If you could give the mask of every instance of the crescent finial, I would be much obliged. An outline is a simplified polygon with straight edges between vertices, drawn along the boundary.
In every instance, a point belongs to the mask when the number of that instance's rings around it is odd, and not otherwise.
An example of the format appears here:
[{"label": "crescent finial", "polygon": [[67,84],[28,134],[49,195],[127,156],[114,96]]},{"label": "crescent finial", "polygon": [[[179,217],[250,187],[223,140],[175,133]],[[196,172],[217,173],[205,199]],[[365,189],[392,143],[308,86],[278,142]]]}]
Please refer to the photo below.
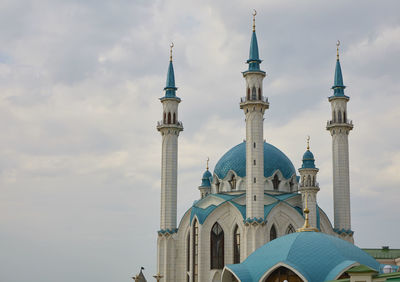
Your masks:
[{"label": "crescent finial", "polygon": [[174,47],[174,43],[172,42],[171,41],[170,48],[170,61],[172,61],[172,48]]},{"label": "crescent finial", "polygon": [[340,42],[338,39],[336,44],[337,48],[337,60],[339,60],[339,50]]},{"label": "crescent finial", "polygon": [[311,149],[310,148],[309,145],[310,137],[308,134],[307,139],[307,150]]},{"label": "crescent finial", "polygon": [[255,32],[255,17],[257,14],[257,12],[254,8],[253,10],[253,15],[252,13],[253,17],[253,32]]}]

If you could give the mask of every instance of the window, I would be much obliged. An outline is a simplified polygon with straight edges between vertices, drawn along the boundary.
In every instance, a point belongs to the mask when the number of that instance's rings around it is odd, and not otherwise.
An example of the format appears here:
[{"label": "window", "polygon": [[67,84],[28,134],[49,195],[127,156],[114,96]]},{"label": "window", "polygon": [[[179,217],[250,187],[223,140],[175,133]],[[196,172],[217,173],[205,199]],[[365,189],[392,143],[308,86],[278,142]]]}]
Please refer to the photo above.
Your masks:
[{"label": "window", "polygon": [[165,125],[166,121],[166,114],[164,111],[163,118],[163,122]]},{"label": "window", "polygon": [[256,183],[256,178],[254,176],[254,183]]},{"label": "window", "polygon": [[290,191],[291,193],[293,190],[294,182],[292,178],[289,183]]},{"label": "window", "polygon": [[255,161],[254,159],[253,164],[256,165],[256,160]]},{"label": "window", "polygon": [[250,100],[250,88],[248,88],[247,91],[247,100]]},{"label": "window", "polygon": [[338,123],[341,123],[342,121],[342,115],[340,109],[338,112]]},{"label": "window", "polygon": [[256,147],[256,143],[254,141],[253,146],[255,149]]},{"label": "window", "polygon": [[286,281],[295,282],[303,282],[303,280],[295,273],[289,269],[282,266],[281,266],[271,273],[264,281],[265,282],[282,282],[286,280]]},{"label": "window", "polygon": [[294,228],[290,223],[286,230],[286,234],[288,234],[295,233],[295,229]]},{"label": "window", "polygon": [[258,91],[258,99],[261,100],[261,88],[259,88]]},{"label": "window", "polygon": [[192,253],[193,257],[193,282],[198,282],[198,223],[196,219],[195,220],[193,226],[193,233],[192,231],[193,237],[193,249]]},{"label": "window", "polygon": [[190,231],[187,236],[187,254],[186,269],[188,271],[190,271]]},{"label": "window", "polygon": [[333,113],[333,121],[335,124],[336,120],[336,111],[333,111],[332,115]]},{"label": "window", "polygon": [[252,89],[252,95],[251,99],[254,100],[258,99],[257,98],[256,88],[254,86]]},{"label": "window", "polygon": [[228,181],[230,185],[232,190],[235,190],[236,188],[236,179],[234,174],[232,174],[232,176],[230,180]]},{"label": "window", "polygon": [[177,123],[176,122],[176,116],[174,112],[173,114],[173,124]]},{"label": "window", "polygon": [[277,238],[277,234],[276,229],[274,225],[273,224],[270,230],[270,241],[271,241]]},{"label": "window", "polygon": [[171,114],[169,111],[168,116],[168,124],[171,124]]},{"label": "window", "polygon": [[254,197],[254,201],[256,201],[256,195],[254,195],[253,199]]},{"label": "window", "polygon": [[281,182],[279,179],[279,177],[277,175],[276,173],[272,181],[273,185],[273,189],[276,190],[278,190],[280,182]]},{"label": "window", "polygon": [[346,124],[347,120],[346,113],[344,110],[343,115],[343,122],[345,122]]},{"label": "window", "polygon": [[211,230],[210,239],[211,244],[210,248],[211,260],[211,269],[223,269],[224,265],[224,233],[221,227],[218,223],[215,223],[212,228]]},{"label": "window", "polygon": [[240,263],[240,232],[238,226],[237,224],[234,230],[234,235],[233,242],[234,256],[233,261],[234,259],[234,264]]}]

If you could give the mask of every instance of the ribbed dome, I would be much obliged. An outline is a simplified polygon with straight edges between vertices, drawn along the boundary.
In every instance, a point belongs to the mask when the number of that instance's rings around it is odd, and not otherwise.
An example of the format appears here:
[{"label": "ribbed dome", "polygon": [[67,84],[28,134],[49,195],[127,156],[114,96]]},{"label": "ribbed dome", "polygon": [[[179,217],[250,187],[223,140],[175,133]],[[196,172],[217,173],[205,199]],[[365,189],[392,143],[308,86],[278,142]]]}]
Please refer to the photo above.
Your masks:
[{"label": "ribbed dome", "polygon": [[302,161],[302,168],[315,168],[315,161],[313,153],[309,150],[308,150],[304,153]]},{"label": "ribbed dome", "polygon": [[[213,172],[221,179],[225,178],[228,172],[232,170],[240,177],[244,177],[246,174],[246,143],[244,142],[237,145],[224,154],[220,160],[217,163]],[[264,176],[269,177],[273,175],[276,170],[280,170],[284,178],[288,179],[296,173],[294,167],[292,163],[286,155],[274,146],[268,143],[264,142]]]},{"label": "ribbed dome", "polygon": [[202,182],[200,186],[203,187],[211,187],[211,185],[210,181],[212,177],[212,176],[209,170],[207,169],[204,173],[202,178]]},{"label": "ribbed dome", "polygon": [[279,263],[282,263],[295,269],[308,281],[318,282],[334,280],[349,267],[356,263],[365,265],[375,270],[379,271],[379,263],[371,256],[354,245],[348,242],[333,236],[318,232],[299,232],[283,236],[268,243],[259,248],[240,264],[228,265],[226,267],[243,281],[258,281],[266,272]]}]

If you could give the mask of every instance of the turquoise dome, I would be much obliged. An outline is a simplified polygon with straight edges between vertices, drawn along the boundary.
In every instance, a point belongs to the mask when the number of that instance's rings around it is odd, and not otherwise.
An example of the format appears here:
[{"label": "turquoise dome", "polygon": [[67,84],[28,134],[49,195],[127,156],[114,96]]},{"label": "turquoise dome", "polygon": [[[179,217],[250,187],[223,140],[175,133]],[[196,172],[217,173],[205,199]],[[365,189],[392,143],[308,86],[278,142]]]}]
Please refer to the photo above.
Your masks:
[{"label": "turquoise dome", "polygon": [[304,153],[302,161],[302,168],[315,168],[315,161],[313,153],[309,150],[308,150]]},{"label": "turquoise dome", "polygon": [[[221,179],[225,178],[228,172],[232,170],[240,177],[246,176],[246,144],[247,143],[243,142],[228,150],[217,163],[213,172]],[[268,143],[264,142],[264,176],[269,177],[273,175],[276,170],[281,170],[280,171],[285,179],[288,179],[293,176],[296,172],[294,167],[292,163],[286,155],[274,146]]]},{"label": "turquoise dome", "polygon": [[204,172],[202,179],[202,182],[200,186],[203,187],[211,187],[211,185],[210,181],[212,178],[212,176],[208,169]]},{"label": "turquoise dome", "polygon": [[250,282],[253,281],[259,281],[262,276],[273,267],[280,263],[295,269],[308,281],[318,282],[334,280],[352,265],[357,264],[365,265],[379,272],[380,264],[371,256],[354,245],[348,242],[333,236],[318,232],[299,232],[280,237],[262,246],[254,252],[240,264],[227,265],[226,268],[237,276],[242,281]]}]

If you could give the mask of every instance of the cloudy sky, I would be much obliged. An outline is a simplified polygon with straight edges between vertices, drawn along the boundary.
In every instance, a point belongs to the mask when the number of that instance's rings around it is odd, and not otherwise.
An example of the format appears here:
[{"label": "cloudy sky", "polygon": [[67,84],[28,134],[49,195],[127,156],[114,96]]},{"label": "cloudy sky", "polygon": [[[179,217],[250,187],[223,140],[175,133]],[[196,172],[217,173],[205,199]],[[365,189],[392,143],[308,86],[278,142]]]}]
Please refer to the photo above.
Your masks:
[{"label": "cloudy sky", "polygon": [[341,59],[347,95],[351,97],[347,114],[356,124],[350,136],[352,227],[355,231],[355,243],[361,247],[379,247],[386,245],[400,249],[398,207],[400,200],[400,107],[400,22],[398,1],[254,1],[185,1],[181,0],[153,1],[144,0],[80,1],[42,0],[38,1],[2,0],[0,4],[0,210],[0,280],[6,282],[127,281],[143,265],[148,279],[156,272],[156,232],[159,228],[159,206],[161,138],[155,127],[157,120],[161,119],[162,108],[158,99],[165,84],[170,42],[174,42],[174,63],[178,94],[182,99],[180,116],[185,128],[179,139],[178,219],[199,195],[197,188],[209,155],[211,169],[227,150],[243,140],[245,133],[244,115],[239,108],[239,99],[245,92],[241,71],[245,71],[251,33],[251,11],[257,9],[257,30],[262,66],[268,75],[264,82],[264,92],[271,104],[265,119],[265,138],[288,155],[295,166],[299,168],[307,134],[311,136],[311,148],[317,160],[321,190],[318,195],[320,205],[333,221],[332,199],[331,137],[325,129],[326,120],[330,117],[330,105],[327,100],[333,80],[337,39],[341,40]]}]

